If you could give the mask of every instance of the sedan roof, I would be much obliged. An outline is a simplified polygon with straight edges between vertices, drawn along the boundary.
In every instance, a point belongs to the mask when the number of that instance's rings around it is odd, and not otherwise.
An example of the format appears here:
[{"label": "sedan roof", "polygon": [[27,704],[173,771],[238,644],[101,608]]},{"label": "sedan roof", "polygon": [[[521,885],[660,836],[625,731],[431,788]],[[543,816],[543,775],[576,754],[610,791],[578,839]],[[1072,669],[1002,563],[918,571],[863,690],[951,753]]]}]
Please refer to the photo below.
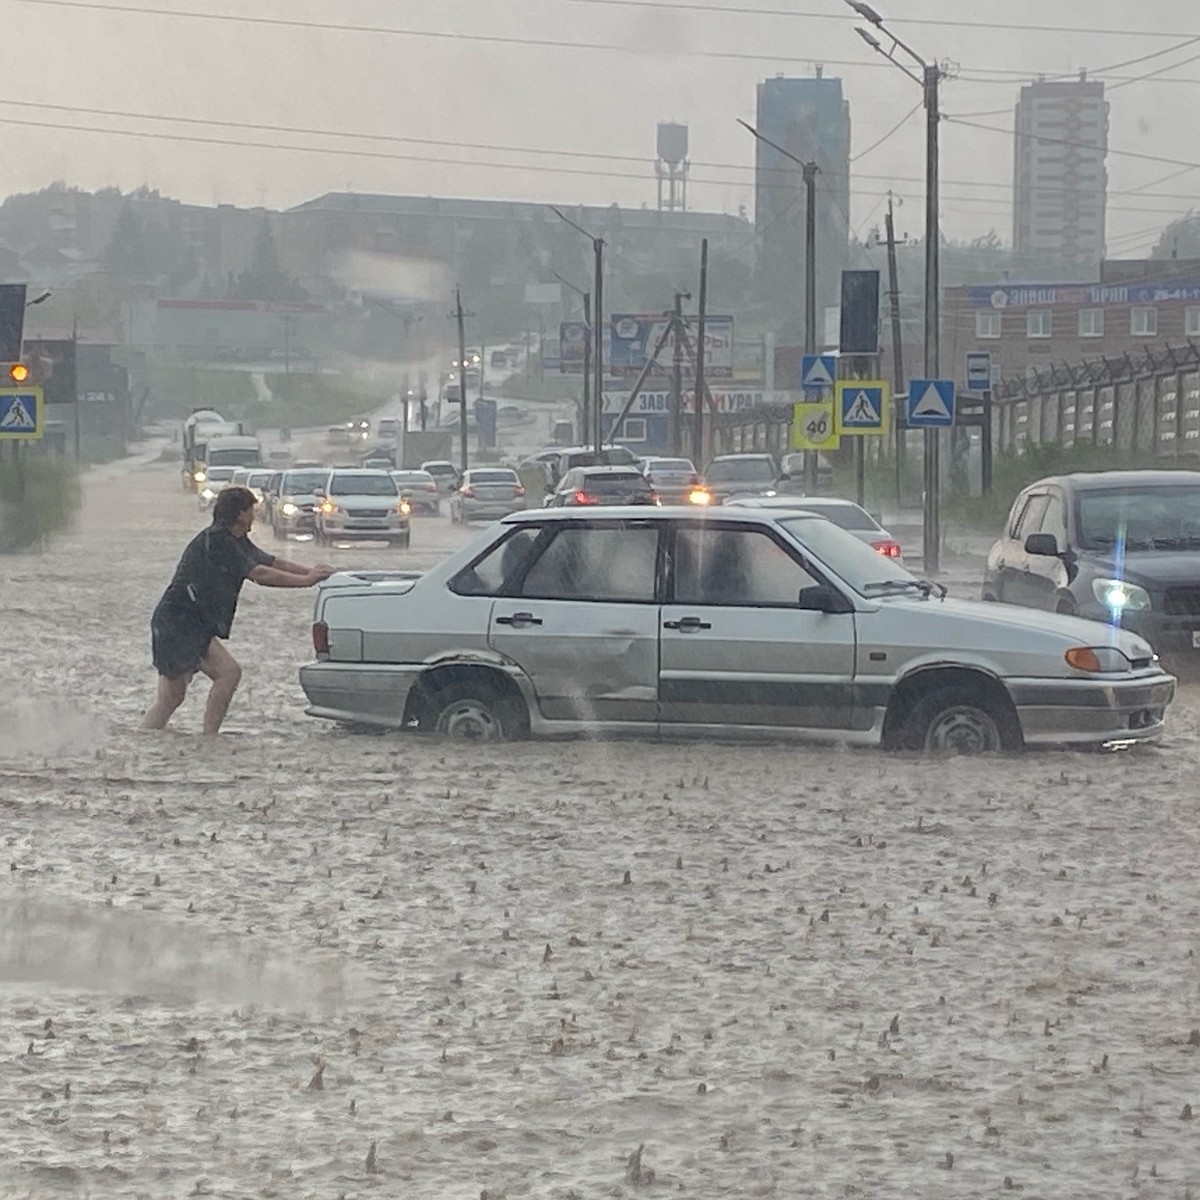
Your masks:
[{"label": "sedan roof", "polygon": [[1076,473],[1045,478],[1025,489],[1046,485],[1056,484],[1075,491],[1108,490],[1125,487],[1142,489],[1186,485],[1200,486],[1200,472],[1181,470],[1149,470],[1140,470]]},{"label": "sedan roof", "polygon": [[[706,524],[734,520],[742,523],[768,525],[774,524],[780,515],[778,511],[739,508],[730,513],[725,507],[703,508],[689,505],[673,506],[652,506],[621,505],[602,508],[558,508],[525,510],[502,518],[504,524],[534,524],[557,521],[609,521],[625,519],[639,521],[684,521],[697,524]],[[825,518],[798,508],[788,516],[825,522]]]}]

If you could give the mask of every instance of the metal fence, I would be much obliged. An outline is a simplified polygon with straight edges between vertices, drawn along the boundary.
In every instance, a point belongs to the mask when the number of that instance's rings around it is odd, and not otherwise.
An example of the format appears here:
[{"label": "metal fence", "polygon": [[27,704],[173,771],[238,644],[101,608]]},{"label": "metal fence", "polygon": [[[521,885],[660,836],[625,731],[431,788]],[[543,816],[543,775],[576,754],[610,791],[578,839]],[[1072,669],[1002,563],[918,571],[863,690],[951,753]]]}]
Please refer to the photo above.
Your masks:
[{"label": "metal fence", "polygon": [[994,392],[993,425],[995,444],[999,450],[1018,453],[1030,445],[1100,445],[1167,460],[1200,457],[1200,346],[1191,341],[1184,347],[1167,346],[1160,349],[1038,370],[1027,378],[1005,379]]}]

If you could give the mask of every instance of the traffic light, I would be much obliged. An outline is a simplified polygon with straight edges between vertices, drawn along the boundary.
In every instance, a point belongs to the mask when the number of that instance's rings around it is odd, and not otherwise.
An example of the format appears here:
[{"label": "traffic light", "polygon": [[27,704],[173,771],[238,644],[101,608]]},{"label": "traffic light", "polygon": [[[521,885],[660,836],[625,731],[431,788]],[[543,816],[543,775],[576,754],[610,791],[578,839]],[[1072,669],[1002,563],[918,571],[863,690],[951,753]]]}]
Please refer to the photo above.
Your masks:
[{"label": "traffic light", "polygon": [[3,373],[0,377],[0,386],[10,386],[23,384],[29,381],[31,373],[30,368],[26,363],[17,361],[2,364]]}]

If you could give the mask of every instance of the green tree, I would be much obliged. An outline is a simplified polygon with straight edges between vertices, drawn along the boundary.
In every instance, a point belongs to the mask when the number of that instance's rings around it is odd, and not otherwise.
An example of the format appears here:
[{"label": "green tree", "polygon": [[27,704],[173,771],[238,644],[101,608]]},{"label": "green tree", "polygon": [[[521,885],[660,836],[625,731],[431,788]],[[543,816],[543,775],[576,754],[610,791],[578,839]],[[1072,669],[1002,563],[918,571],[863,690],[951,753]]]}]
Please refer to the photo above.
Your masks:
[{"label": "green tree", "polygon": [[1190,210],[1187,215],[1172,222],[1165,228],[1158,242],[1151,252],[1151,257],[1157,259],[1186,258],[1200,258],[1200,214]]},{"label": "green tree", "polygon": [[304,288],[281,267],[269,218],[264,214],[256,239],[250,267],[237,276],[230,287],[230,298],[282,302],[301,302],[310,298]]}]

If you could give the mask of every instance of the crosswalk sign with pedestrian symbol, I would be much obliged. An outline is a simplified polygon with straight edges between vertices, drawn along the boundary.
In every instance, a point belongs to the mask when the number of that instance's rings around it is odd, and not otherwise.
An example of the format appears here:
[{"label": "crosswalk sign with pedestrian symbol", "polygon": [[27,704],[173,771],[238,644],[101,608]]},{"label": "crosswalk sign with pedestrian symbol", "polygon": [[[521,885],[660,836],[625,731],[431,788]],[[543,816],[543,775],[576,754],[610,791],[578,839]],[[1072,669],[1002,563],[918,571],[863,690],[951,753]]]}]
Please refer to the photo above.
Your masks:
[{"label": "crosswalk sign with pedestrian symbol", "polygon": [[886,380],[843,380],[836,383],[836,432],[843,436],[883,435],[887,432],[888,418],[889,390]]},{"label": "crosswalk sign with pedestrian symbol", "polygon": [[0,390],[0,440],[37,440],[43,436],[43,396],[41,388],[22,388],[18,390]]}]

